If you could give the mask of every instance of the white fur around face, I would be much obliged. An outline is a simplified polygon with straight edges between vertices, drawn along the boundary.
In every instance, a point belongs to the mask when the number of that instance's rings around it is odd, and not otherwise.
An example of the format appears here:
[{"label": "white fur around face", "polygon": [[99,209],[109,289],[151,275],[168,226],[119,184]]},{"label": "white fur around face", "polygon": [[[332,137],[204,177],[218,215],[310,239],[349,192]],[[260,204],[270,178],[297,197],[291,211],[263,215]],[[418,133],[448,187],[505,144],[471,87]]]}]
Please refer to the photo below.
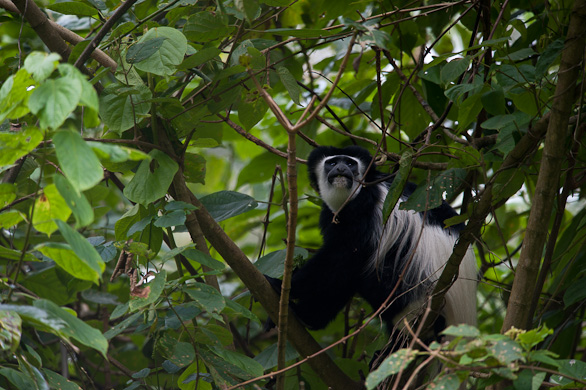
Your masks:
[{"label": "white fur around face", "polygon": [[[337,212],[347,200],[349,201],[355,198],[361,190],[361,186],[360,182],[365,170],[364,164],[358,159],[350,156],[342,155],[326,156],[319,161],[315,169],[318,181],[319,192],[322,199],[333,212]],[[336,157],[344,157],[349,158],[355,161],[358,167],[358,175],[355,175],[351,188],[347,188],[344,184],[341,179],[337,182],[338,178],[333,184],[329,183],[324,169],[325,161]]]}]

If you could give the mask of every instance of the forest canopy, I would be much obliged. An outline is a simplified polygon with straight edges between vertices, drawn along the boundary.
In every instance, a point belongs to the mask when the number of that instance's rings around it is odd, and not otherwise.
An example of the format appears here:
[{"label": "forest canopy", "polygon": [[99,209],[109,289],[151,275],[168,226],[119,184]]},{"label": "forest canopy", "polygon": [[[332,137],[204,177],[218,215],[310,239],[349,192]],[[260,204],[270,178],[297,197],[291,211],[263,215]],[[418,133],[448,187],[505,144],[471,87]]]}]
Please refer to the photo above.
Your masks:
[{"label": "forest canopy", "polygon": [[[446,388],[578,389],[586,387],[586,244],[586,148],[584,144],[584,61],[586,30],[586,0],[537,2],[522,0],[399,1],[259,0],[125,0],[0,0],[0,389],[338,389]],[[447,223],[465,225],[434,291],[428,310],[437,311],[467,249],[473,248],[478,264],[478,326],[463,325],[446,329],[444,342],[423,343],[419,336],[427,324],[425,315],[419,328],[408,329],[413,341],[388,355],[377,369],[368,365],[389,341],[377,311],[357,296],[324,330],[308,331],[262,276],[286,279],[320,247],[319,213],[321,201],[305,174],[308,154],[318,145],[361,145],[373,155],[372,164],[399,185],[386,199],[391,211],[404,185],[411,181],[419,187],[399,208],[423,213],[447,201],[459,213]],[[275,328],[264,326],[269,316],[279,325]]]}]

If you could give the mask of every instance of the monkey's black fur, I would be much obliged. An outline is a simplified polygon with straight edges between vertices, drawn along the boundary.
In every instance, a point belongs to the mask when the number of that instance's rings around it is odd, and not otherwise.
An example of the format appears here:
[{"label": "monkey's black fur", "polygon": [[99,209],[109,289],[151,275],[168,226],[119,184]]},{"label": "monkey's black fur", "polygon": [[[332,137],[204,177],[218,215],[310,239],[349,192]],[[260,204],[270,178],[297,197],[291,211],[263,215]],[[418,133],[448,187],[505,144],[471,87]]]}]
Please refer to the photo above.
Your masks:
[{"label": "monkey's black fur", "polygon": [[[415,246],[426,245],[430,252],[442,252],[434,250],[434,242],[414,242],[420,233],[407,228],[408,224],[423,220],[423,227],[440,226],[428,237],[428,241],[449,240],[449,245],[453,245],[462,225],[445,228],[444,221],[458,214],[446,203],[425,213],[416,213],[395,209],[390,219],[403,218],[397,226],[389,222],[388,227],[403,226],[396,242],[387,245],[386,253],[380,256],[381,261],[374,268],[373,263],[382,247],[380,237],[387,237],[383,232],[381,212],[382,203],[392,179],[373,185],[367,185],[386,176],[375,169],[374,163],[363,178],[362,175],[373,159],[369,152],[362,147],[352,146],[341,149],[333,147],[318,147],[310,155],[308,161],[309,178],[312,185],[324,199],[319,222],[323,238],[323,245],[302,267],[294,271],[292,278],[291,305],[298,318],[309,328],[320,329],[328,325],[356,293],[362,296],[376,311],[391,293],[399,281],[401,272],[407,264],[414,272],[408,272],[393,295],[390,306],[380,316],[389,328],[393,326],[395,317],[411,304],[422,300],[432,287],[435,279],[429,273],[425,262],[433,260],[411,255]],[[331,197],[341,188],[342,193],[349,193],[351,199],[341,209],[334,220],[334,213],[324,196]],[[415,190],[414,184],[408,184],[403,195],[404,200]],[[280,292],[280,280],[267,277],[274,288]],[[358,171],[361,182],[357,184],[356,177],[348,178]],[[343,187],[344,182],[349,186],[354,186],[354,190]],[[355,167],[352,162],[359,163]]]}]

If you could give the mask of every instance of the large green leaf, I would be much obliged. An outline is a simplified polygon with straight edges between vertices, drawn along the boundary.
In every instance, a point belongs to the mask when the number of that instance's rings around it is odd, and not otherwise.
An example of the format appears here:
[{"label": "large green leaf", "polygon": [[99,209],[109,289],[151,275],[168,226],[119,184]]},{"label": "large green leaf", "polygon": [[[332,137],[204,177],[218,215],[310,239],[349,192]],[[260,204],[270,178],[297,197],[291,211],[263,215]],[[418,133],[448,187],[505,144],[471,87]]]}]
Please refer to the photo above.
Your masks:
[{"label": "large green leaf", "polygon": [[29,100],[30,111],[39,116],[41,128],[49,128],[56,129],[62,125],[65,120],[75,109],[80,101],[82,93],[82,84],[78,79],[69,77],[62,77],[60,78],[47,80],[40,86],[34,90]]},{"label": "large green leaf", "polygon": [[77,1],[63,1],[65,2],[56,3],[49,5],[48,8],[52,10],[63,14],[67,14],[81,16],[94,16],[98,15],[98,10],[95,8],[85,3]]},{"label": "large green leaf", "polygon": [[432,209],[440,206],[445,198],[451,197],[454,192],[466,177],[466,170],[462,169],[448,169],[434,178],[431,183],[424,185],[420,185],[409,198],[408,200],[400,204],[400,209],[405,210],[413,210],[419,212]]},{"label": "large green leaf", "polygon": [[220,191],[206,196],[200,199],[203,204],[212,217],[218,222],[225,220],[256,208],[259,204],[251,197],[244,194],[232,191]]},{"label": "large green leaf", "polygon": [[224,298],[218,290],[206,284],[196,282],[183,290],[193,299],[197,306],[211,314],[215,313],[218,314],[225,308],[225,302]]},{"label": "large green leaf", "polygon": [[105,357],[108,347],[107,341],[99,330],[92,327],[52,302],[44,299],[38,299],[34,301],[33,306],[9,305],[0,305],[0,310],[6,310],[16,312],[24,321],[38,330],[48,332],[67,339],[72,339],[76,340],[82,344],[98,351]]},{"label": "large green leaf", "polygon": [[252,129],[264,116],[268,109],[268,105],[256,90],[249,91],[243,91],[243,95],[238,106],[238,117],[240,121],[247,130]]},{"label": "large green leaf", "polygon": [[225,269],[225,265],[221,262],[206,254],[196,249],[187,249],[182,253],[187,259],[195,261],[202,265],[206,266],[214,270],[221,270]]},{"label": "large green leaf", "polygon": [[161,270],[160,272],[156,274],[155,278],[149,282],[138,288],[146,289],[147,295],[146,297],[132,297],[129,303],[129,307],[131,311],[134,311],[151,304],[155,302],[160,296],[163,291],[165,284],[167,275],[165,270]]},{"label": "large green leaf", "polygon": [[[141,55],[139,60],[133,65],[138,69],[147,72],[163,76],[170,76],[176,71],[176,67],[183,61],[187,48],[187,40],[181,31],[170,27],[158,27],[150,29],[139,41],[138,44],[146,43],[150,40],[157,39],[157,45],[146,50],[150,55],[146,57]],[[161,38],[166,38],[161,42]]]},{"label": "large green leaf", "polygon": [[21,69],[14,75],[10,75],[4,82],[0,88],[0,122],[2,122],[6,119],[17,119],[29,113],[28,101],[35,85],[35,83],[26,69]]},{"label": "large green leaf", "polygon": [[0,354],[6,354],[4,353],[12,354],[16,351],[20,343],[22,328],[22,320],[15,312],[9,311],[0,311]]},{"label": "large green leaf", "polygon": [[94,152],[81,137],[79,133],[71,131],[58,131],[53,138],[58,159],[62,169],[72,186],[79,192],[84,191],[91,188],[100,182],[103,178],[103,170],[99,161]]},{"label": "large green leaf", "polygon": [[38,299],[33,304],[34,307],[43,310],[51,317],[56,319],[60,319],[65,326],[58,331],[70,339],[78,340],[81,344],[99,351],[105,359],[108,348],[108,343],[100,331],[87,324],[72,314],[48,300],[42,299]]},{"label": "large green leaf", "polygon": [[57,174],[54,178],[55,184],[57,188],[74,215],[76,219],[78,227],[83,227],[92,223],[94,219],[94,214],[93,209],[84,194],[76,190],[67,178]]},{"label": "large green leaf", "polygon": [[71,211],[64,199],[59,193],[55,185],[51,184],[45,187],[42,194],[36,199],[34,213],[32,218],[32,222],[35,229],[50,236],[58,228],[54,220],[66,220],[71,215]]},{"label": "large green leaf", "polygon": [[51,259],[64,270],[76,278],[82,280],[86,280],[98,284],[101,273],[93,269],[87,262],[82,259],[72,250],[70,246],[62,243],[58,243],[46,242],[34,248],[47,257]]},{"label": "large green leaf", "polygon": [[411,170],[412,152],[409,148],[402,155],[399,163],[400,165],[399,169],[390,186],[384,201],[382,210],[383,220],[383,224],[384,226],[403,193],[404,188],[408,180],[409,174]]},{"label": "large green leaf", "polygon": [[228,25],[227,17],[221,13],[213,13],[206,11],[191,15],[184,26],[183,31],[187,38],[193,41],[203,41],[205,42],[214,40],[228,33],[232,29]]},{"label": "large green leaf", "polygon": [[27,56],[24,62],[24,67],[32,76],[37,82],[41,82],[51,75],[51,74],[57,67],[61,58],[59,54],[55,53],[33,52]]},{"label": "large green leaf", "polygon": [[177,163],[166,154],[158,150],[153,150],[148,154],[152,157],[152,161],[144,160],[140,165],[135,175],[124,189],[124,195],[130,200],[146,206],[151,203],[162,197],[167,193],[169,188],[178,169]]},{"label": "large green leaf", "polygon": [[149,88],[144,85],[140,84],[133,87],[125,87],[116,84],[112,84],[104,89],[100,97],[100,116],[110,130],[120,134],[124,131],[130,128],[143,117],[149,113],[150,105],[147,101],[152,98],[152,94]]},{"label": "large green leaf", "polygon": [[204,63],[208,61],[217,57],[222,51],[215,47],[207,47],[209,48],[204,48],[198,51],[192,55],[188,57],[180,64],[179,68],[184,70],[198,67]]},{"label": "large green leaf", "polygon": [[365,383],[367,389],[374,389],[380,383],[389,376],[397,373],[401,370],[407,368],[409,365],[417,355],[417,351],[410,349],[401,349],[390,355],[382,362],[378,368],[369,374]]},{"label": "large green leaf", "polygon": [[85,262],[100,276],[105,271],[105,264],[94,246],[82,235],[73,229],[65,222],[58,220],[56,222],[59,227],[59,229],[65,239],[69,244],[77,256],[81,258]]},{"label": "large green leaf", "polygon": [[8,133],[0,133],[0,168],[12,164],[35,149],[43,139],[43,133],[35,127],[27,127],[23,132],[15,133],[14,132]]}]

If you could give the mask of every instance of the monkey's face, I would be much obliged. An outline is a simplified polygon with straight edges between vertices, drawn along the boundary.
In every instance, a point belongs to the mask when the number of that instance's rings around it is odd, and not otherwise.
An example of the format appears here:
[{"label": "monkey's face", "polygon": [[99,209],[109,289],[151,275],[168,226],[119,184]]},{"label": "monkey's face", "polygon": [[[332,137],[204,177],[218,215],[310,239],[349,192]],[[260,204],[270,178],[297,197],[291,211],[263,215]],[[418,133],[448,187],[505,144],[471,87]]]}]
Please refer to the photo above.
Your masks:
[{"label": "monkey's face", "polygon": [[323,199],[332,211],[337,211],[348,199],[352,200],[357,195],[360,190],[360,183],[364,169],[362,162],[358,159],[354,157],[341,155],[327,157],[323,159],[322,164],[317,167],[318,184],[320,193]]},{"label": "monkey's face", "polygon": [[343,189],[348,189],[352,187],[354,181],[359,179],[360,174],[359,169],[359,162],[353,158],[346,156],[334,156],[326,159],[324,162],[324,170],[329,184],[336,188]]}]

